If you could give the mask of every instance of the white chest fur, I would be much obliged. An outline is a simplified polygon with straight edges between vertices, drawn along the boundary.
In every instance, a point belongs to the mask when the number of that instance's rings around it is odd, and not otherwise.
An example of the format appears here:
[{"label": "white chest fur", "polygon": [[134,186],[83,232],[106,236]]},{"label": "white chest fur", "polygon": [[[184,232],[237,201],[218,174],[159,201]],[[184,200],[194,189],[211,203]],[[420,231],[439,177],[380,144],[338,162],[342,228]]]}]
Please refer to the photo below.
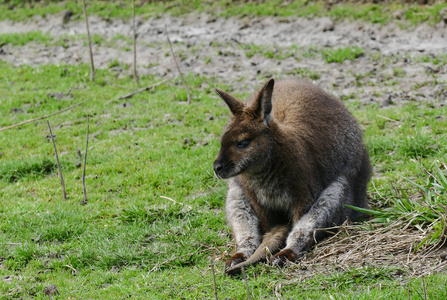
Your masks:
[{"label": "white chest fur", "polygon": [[285,211],[289,210],[293,200],[292,196],[283,188],[273,188],[270,186],[267,187],[260,184],[252,183],[249,188],[250,188],[257,199],[256,199],[260,205],[268,209],[279,211]]}]

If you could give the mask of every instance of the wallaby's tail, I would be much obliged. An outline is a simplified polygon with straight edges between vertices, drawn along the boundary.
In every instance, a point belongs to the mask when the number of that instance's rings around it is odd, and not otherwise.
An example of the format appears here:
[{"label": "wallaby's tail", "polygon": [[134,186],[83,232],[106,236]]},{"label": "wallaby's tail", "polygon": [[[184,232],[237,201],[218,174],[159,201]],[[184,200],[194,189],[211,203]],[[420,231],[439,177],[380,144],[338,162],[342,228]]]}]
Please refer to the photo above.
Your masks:
[{"label": "wallaby's tail", "polygon": [[259,262],[267,258],[267,252],[274,253],[281,249],[284,245],[288,234],[290,230],[289,225],[282,225],[271,228],[273,229],[264,235],[263,240],[261,244],[253,254],[252,256],[245,261],[225,270],[227,274],[231,275],[240,274],[242,267],[247,267],[253,265],[255,265]]}]

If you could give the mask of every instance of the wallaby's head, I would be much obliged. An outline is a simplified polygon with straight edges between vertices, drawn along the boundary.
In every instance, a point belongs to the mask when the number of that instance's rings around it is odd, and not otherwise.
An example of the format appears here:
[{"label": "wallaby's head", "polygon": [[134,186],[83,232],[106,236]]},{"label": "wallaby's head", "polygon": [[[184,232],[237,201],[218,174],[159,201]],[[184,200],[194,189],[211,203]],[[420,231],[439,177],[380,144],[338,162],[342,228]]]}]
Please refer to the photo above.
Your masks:
[{"label": "wallaby's head", "polygon": [[274,84],[274,80],[270,79],[255,96],[250,105],[246,104],[225,92],[218,89],[215,90],[221,98],[226,102],[233,116],[231,120],[226,127],[225,131],[221,139],[221,148],[217,158],[213,165],[214,170],[217,177],[224,179],[232,177],[242,173],[251,172],[260,172],[265,164],[269,159],[272,149],[272,134],[270,126],[271,121],[272,101],[272,96]]}]

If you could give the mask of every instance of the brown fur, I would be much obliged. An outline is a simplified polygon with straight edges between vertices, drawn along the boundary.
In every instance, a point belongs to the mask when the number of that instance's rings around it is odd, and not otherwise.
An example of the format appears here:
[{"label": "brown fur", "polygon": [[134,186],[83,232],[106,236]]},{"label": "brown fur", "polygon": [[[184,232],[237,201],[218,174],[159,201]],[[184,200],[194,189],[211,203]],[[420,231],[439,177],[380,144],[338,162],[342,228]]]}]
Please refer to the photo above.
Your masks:
[{"label": "brown fur", "polygon": [[[344,203],[367,208],[366,189],[370,174],[369,158],[362,141],[362,134],[356,121],[339,100],[335,99],[310,83],[296,80],[287,80],[276,83],[271,79],[247,104],[220,90],[216,90],[229,107],[233,115],[221,139],[221,149],[213,166],[217,177],[227,179],[229,188],[226,207],[228,220],[235,236],[238,252],[229,260],[227,270],[235,271],[242,255],[249,258],[247,266],[265,258],[265,245],[272,251],[280,250],[281,244],[286,244],[285,248],[275,255],[273,262],[281,266],[287,260],[295,260],[314,243],[314,231],[319,228],[329,227],[343,223],[347,218],[354,219],[359,216],[356,212],[345,207]],[[279,228],[288,228],[287,234],[280,234],[275,231]]]},{"label": "brown fur", "polygon": [[[278,226],[273,228],[267,233],[263,236],[263,241],[254,253],[247,260],[246,256],[240,263],[234,265],[235,259],[236,257],[232,257],[230,261],[234,264],[231,266],[227,265],[225,272],[231,275],[239,274],[241,272],[241,268],[250,266],[255,265],[259,262],[265,260],[269,254],[277,252],[284,244],[287,236],[290,230],[290,227],[286,225]],[[238,259],[241,256],[237,254]]]}]

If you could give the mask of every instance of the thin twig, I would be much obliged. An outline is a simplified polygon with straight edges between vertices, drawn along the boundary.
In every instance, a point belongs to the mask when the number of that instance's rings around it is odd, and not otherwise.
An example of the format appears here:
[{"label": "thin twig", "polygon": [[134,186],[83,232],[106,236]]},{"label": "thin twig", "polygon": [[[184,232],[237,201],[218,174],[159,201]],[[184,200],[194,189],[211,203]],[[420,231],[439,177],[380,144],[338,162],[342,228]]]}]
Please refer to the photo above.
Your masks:
[{"label": "thin twig", "polygon": [[91,150],[97,146],[105,142],[107,140],[103,140],[98,142],[97,142],[92,146],[87,149]]},{"label": "thin twig", "polygon": [[185,206],[190,209],[191,209],[193,208],[189,205],[187,205],[181,202],[179,202],[171,198],[164,196],[160,196],[161,198],[166,199],[174,203],[179,204],[183,206]]},{"label": "thin twig", "polygon": [[69,265],[62,265],[70,269],[76,274],[77,272],[77,270],[71,266]]},{"label": "thin twig", "polygon": [[93,82],[95,78],[95,71],[93,57],[92,47],[89,29],[88,19],[87,14],[85,0],[82,0],[83,5],[83,9],[86,26],[88,41],[89,48],[90,62],[90,81],[92,81]]},{"label": "thin twig", "polygon": [[381,115],[376,115],[379,117],[388,121],[396,122],[400,123],[400,121],[386,117]]},{"label": "thin twig", "polygon": [[160,266],[165,265],[175,260],[181,259],[181,258],[189,256],[191,257],[196,254],[205,252],[205,250],[197,250],[194,252],[192,252],[184,255],[178,256],[173,257],[164,261],[160,263],[158,263],[148,272],[149,274],[157,270]]},{"label": "thin twig", "polygon": [[0,127],[0,131],[2,131],[14,128],[22,125],[36,121],[47,118],[54,115],[67,111],[80,105],[85,103],[86,102],[91,100],[92,99],[88,99],[79,103],[66,108],[50,114],[35,118],[18,123],[13,125],[1,128]]},{"label": "thin twig", "polygon": [[378,190],[374,183],[374,180],[371,180],[371,182],[375,190],[381,199],[385,199],[383,196]]},{"label": "thin twig", "polygon": [[133,87],[123,86],[110,83],[108,84],[111,86],[112,86],[124,89],[134,90],[135,88]]},{"label": "thin twig", "polygon": [[87,202],[87,198],[85,182],[85,176],[86,164],[88,148],[89,132],[89,115],[87,115],[87,126],[86,141],[86,145],[84,157],[83,173],[82,178],[83,190],[84,202],[81,204],[86,204]]},{"label": "thin twig", "polygon": [[132,3],[132,10],[133,28],[133,59],[134,57],[133,66],[133,74],[135,81],[136,85],[139,86],[139,81],[136,69],[136,40],[137,36],[136,35],[135,16],[135,0],[133,0]]},{"label": "thin twig", "polygon": [[179,73],[184,84],[186,88],[187,92],[187,104],[190,104],[191,102],[190,92],[186,80],[185,80],[178,63],[173,49],[172,44],[169,37],[167,26],[165,24],[165,28],[166,34],[169,44],[172,56],[174,60]]},{"label": "thin twig", "polygon": [[60,164],[56,146],[53,134],[52,133],[52,132],[49,120],[47,120],[47,122],[50,134],[54,148],[56,158],[59,172],[62,188],[64,200],[66,200],[67,199],[65,187],[65,183],[63,177]]},{"label": "thin twig", "polygon": [[210,261],[211,265],[212,272],[213,276],[213,280],[214,286],[213,284],[214,289],[215,299],[218,300],[217,286],[216,281],[214,265],[213,258],[214,260],[214,254]]},{"label": "thin twig", "polygon": [[276,285],[274,289],[275,295],[278,300],[282,299],[281,298],[281,290],[282,284],[280,283]]},{"label": "thin twig", "polygon": [[438,179],[434,176],[434,175],[429,172],[423,164],[422,159],[421,157],[418,157],[418,160],[421,167],[426,174],[427,175],[430,177],[431,177],[436,180]]},{"label": "thin twig", "polygon": [[105,103],[107,105],[113,102],[118,100],[130,98],[134,95],[148,90],[152,88],[160,85],[164,83],[169,80],[170,80],[170,78],[166,78],[166,79],[146,87],[142,88],[130,93],[123,96],[121,96],[115,99],[113,99]]},{"label": "thin twig", "polygon": [[425,277],[423,275],[422,279],[424,294],[424,299],[427,300],[427,293],[425,281]]},{"label": "thin twig", "polygon": [[243,279],[245,283],[247,294],[247,299],[250,300],[251,300],[250,290],[249,288],[248,281],[246,275],[245,268],[243,267],[241,268]]}]

